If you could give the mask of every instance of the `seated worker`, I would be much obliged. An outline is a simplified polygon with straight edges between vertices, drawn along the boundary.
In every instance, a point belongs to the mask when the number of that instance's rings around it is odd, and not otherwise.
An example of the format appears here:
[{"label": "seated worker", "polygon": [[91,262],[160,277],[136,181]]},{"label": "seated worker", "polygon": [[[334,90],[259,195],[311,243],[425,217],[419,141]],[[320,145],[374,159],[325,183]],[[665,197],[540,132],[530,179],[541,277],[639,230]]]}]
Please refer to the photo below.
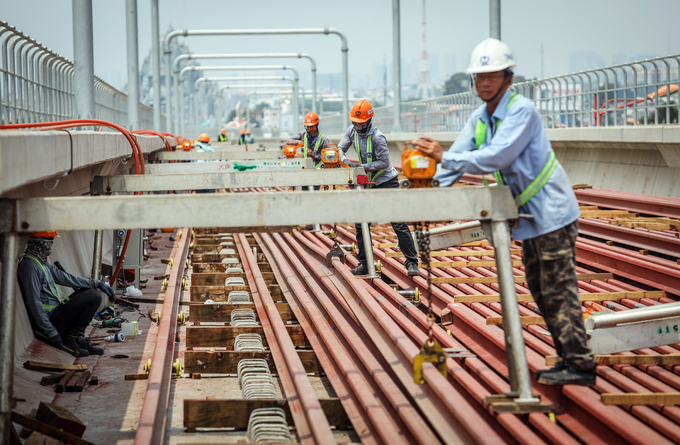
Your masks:
[{"label": "seated worker", "polygon": [[245,135],[245,143],[248,144],[253,144],[255,143],[255,139],[254,138],[251,134],[251,129],[247,129]]},{"label": "seated worker", "polygon": [[523,260],[528,288],[537,304],[551,334],[556,351],[562,360],[554,369],[537,371],[536,376],[538,383],[549,385],[573,385],[593,386],[596,382],[596,363],[587,342],[575,268],[575,244],[578,233],[579,207],[566,172],[556,159],[545,131],[541,115],[531,100],[509,91],[513,78],[514,61],[510,48],[499,40],[487,38],[474,49],[467,72],[471,75],[474,89],[485,103],[474,111],[461,133],[448,151],[444,152],[439,142],[427,137],[411,142],[420,150],[440,163],[436,176],[443,186],[451,186],[465,173],[484,175],[493,173],[497,183],[508,184],[521,214],[531,214],[534,219],[521,219],[513,234],[515,240],[522,240]]},{"label": "seated worker", "polygon": [[228,138],[226,134],[226,130],[223,128],[221,131],[220,135],[218,135],[218,139],[217,137],[218,142],[227,142],[228,140]]},{"label": "seated worker", "polygon": [[[210,152],[214,152],[214,150],[209,143],[211,142],[208,133],[202,133],[199,138],[195,145],[197,153]],[[215,193],[217,189],[206,189],[204,190],[196,190],[196,193],[200,194],[205,193]],[[198,160],[195,162],[207,162],[209,161],[203,160]]]},{"label": "seated worker", "polygon": [[247,144],[245,134],[245,129],[241,129],[240,131],[240,135],[238,145],[245,145]]},{"label": "seated worker", "polygon": [[[391,162],[386,138],[379,129],[373,126],[372,119],[374,112],[371,103],[365,100],[359,100],[353,105],[349,117],[353,123],[346,131],[338,145],[342,162],[351,167],[363,167],[369,177],[369,182],[376,182],[369,188],[398,188],[398,174]],[[417,253],[413,239],[406,223],[391,223],[398,239],[399,248],[406,258],[405,265],[409,276],[419,276]],[[368,273],[362,235],[361,224],[355,224],[357,244],[359,251],[358,257],[359,265],[352,271],[354,275],[364,275]],[[345,154],[350,147],[354,147],[360,166],[348,160]]]},{"label": "seated worker", "polygon": [[[47,258],[51,254],[54,238],[58,236],[54,231],[32,232],[17,270],[19,286],[26,305],[33,328],[37,331],[39,338],[55,348],[64,350],[76,357],[85,357],[91,354],[102,355],[104,349],[93,346],[84,336],[86,328],[93,318],[101,303],[101,298],[97,288],[107,294],[110,303],[116,302],[116,293],[106,282],[75,276],[63,271],[47,262]],[[71,296],[64,295],[56,286],[57,284],[77,289]]]},{"label": "seated worker", "polygon": [[[305,117],[303,124],[305,127],[305,131],[302,131],[291,137],[287,142],[299,141],[303,141],[303,158],[311,157],[314,161],[317,168],[321,163],[321,151],[325,145],[330,144],[329,139],[319,133],[318,126],[319,122],[319,118],[317,114],[313,112],[309,112]],[[321,186],[313,186],[314,190],[319,190]]]}]

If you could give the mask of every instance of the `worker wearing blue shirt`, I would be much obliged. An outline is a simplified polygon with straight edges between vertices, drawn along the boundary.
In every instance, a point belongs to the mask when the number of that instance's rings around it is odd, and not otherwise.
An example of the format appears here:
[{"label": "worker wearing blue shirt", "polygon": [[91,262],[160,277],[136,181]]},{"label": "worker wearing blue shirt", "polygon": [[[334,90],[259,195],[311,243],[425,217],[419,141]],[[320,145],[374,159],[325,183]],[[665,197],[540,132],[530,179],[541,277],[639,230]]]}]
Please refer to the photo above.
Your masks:
[{"label": "worker wearing blue shirt", "polygon": [[439,162],[436,177],[442,186],[451,186],[465,173],[484,175],[493,173],[497,183],[509,185],[520,213],[533,215],[533,219],[520,219],[518,227],[513,230],[515,240],[522,240],[523,255],[527,284],[552,336],[556,350],[562,361],[552,369],[537,372],[538,382],[549,385],[576,384],[586,386],[594,386],[596,378],[594,357],[588,345],[582,314],[575,268],[575,245],[578,229],[579,207],[566,172],[556,159],[544,129],[541,117],[531,100],[509,91],[513,76],[514,61],[509,47],[497,39],[489,38],[476,47],[472,54],[468,70],[478,94],[486,103],[473,112],[467,124],[449,150],[445,152],[437,141],[427,137],[412,142],[419,149]]}]

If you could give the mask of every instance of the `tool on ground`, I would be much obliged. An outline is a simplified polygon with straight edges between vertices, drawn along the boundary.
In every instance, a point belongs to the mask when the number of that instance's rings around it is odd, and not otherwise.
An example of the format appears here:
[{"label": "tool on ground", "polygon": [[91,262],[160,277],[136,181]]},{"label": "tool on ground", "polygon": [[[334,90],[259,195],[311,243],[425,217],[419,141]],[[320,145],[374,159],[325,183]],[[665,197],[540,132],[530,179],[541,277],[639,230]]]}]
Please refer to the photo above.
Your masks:
[{"label": "tool on ground", "polygon": [[415,148],[411,149],[406,148],[411,144],[405,144],[402,156],[402,170],[406,178],[399,181],[400,187],[405,189],[410,188],[430,188],[439,186],[439,180],[434,179],[436,172],[436,161]]},{"label": "tool on ground", "polygon": [[123,342],[125,339],[125,335],[122,333],[117,333],[113,335],[103,336],[88,337],[89,340],[102,340],[106,342]]}]

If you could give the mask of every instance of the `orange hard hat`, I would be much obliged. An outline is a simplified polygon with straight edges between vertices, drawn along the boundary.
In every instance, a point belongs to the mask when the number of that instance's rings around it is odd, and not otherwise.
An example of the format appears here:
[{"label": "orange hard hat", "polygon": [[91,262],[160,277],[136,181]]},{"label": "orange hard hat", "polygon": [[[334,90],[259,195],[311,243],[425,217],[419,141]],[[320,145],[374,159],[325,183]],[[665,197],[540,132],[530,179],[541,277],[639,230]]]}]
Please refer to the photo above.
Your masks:
[{"label": "orange hard hat", "polygon": [[221,134],[224,134],[222,135],[226,134],[226,130],[224,129],[222,129],[221,132]]},{"label": "orange hard hat", "polygon": [[245,130],[243,129],[241,129],[240,132],[241,135],[245,134]]},{"label": "orange hard hat", "polygon": [[52,239],[60,236],[58,234],[56,231],[35,231],[30,233],[30,236],[34,238],[50,238]]},{"label": "orange hard hat", "polygon": [[365,123],[373,117],[374,113],[372,104],[366,100],[358,100],[353,106],[349,115],[350,121],[357,123]]},{"label": "orange hard hat", "polygon": [[199,141],[203,142],[208,143],[210,142],[210,138],[208,134],[207,133],[203,133],[199,135],[198,141]]},{"label": "orange hard hat", "polygon": [[307,127],[308,126],[314,126],[318,125],[319,121],[319,116],[314,112],[310,112],[305,116],[304,120],[303,125]]},{"label": "orange hard hat", "polygon": [[246,132],[248,134],[252,133],[251,132],[251,129],[247,129]]}]

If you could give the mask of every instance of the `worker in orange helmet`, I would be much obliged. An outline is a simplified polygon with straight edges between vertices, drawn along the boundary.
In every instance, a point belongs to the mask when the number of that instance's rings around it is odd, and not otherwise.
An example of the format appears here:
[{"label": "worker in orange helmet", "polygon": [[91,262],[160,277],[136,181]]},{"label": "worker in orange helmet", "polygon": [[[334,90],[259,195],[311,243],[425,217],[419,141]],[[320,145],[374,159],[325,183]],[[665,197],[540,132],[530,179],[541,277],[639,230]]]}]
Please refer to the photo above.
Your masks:
[{"label": "worker in orange helmet", "polygon": [[245,129],[241,129],[240,131],[240,135],[238,145],[245,145],[247,144],[245,134]]},{"label": "worker in orange helmet", "polygon": [[323,146],[330,143],[328,139],[320,133],[318,128],[319,122],[319,118],[317,114],[313,112],[309,112],[305,117],[303,123],[305,130],[298,133],[291,137],[288,141],[303,141],[303,158],[313,157],[317,167],[321,164],[321,150]]},{"label": "worker in orange helmet", "polygon": [[[387,189],[392,188],[398,188],[398,174],[391,162],[386,138],[381,131],[372,124],[374,113],[372,104],[366,100],[359,100],[353,105],[349,117],[353,124],[346,131],[338,145],[341,159],[345,164],[351,167],[362,167],[368,173],[369,181],[376,183],[369,188]],[[417,253],[413,239],[406,223],[391,223],[398,239],[400,249],[405,256],[405,265],[409,276],[419,276]],[[359,252],[357,257],[359,264],[352,272],[356,275],[366,275],[368,271],[362,238],[361,224],[356,224],[356,235]],[[347,159],[346,154],[350,147],[354,147],[359,165]]]},{"label": "worker in orange helmet", "polygon": [[[56,231],[44,231],[42,232],[32,232],[23,256],[17,267],[17,276],[20,289],[29,314],[31,324],[38,338],[58,349],[62,349],[77,357],[103,354],[103,349],[94,346],[84,337],[86,328],[92,320],[102,301],[98,290],[104,291],[111,303],[116,301],[116,293],[106,282],[77,276],[65,272],[58,263],[51,265],[47,260],[52,252],[54,240],[58,235]],[[63,294],[56,284],[77,289],[70,295]]]},{"label": "worker in orange helmet", "polygon": [[222,128],[221,131],[220,135],[218,135],[218,142],[227,142],[228,140],[228,138],[226,134],[226,129]]},{"label": "worker in orange helmet", "polygon": [[254,144],[255,142],[255,140],[251,133],[251,129],[247,129],[246,132],[245,137],[244,139],[246,144]]},{"label": "worker in orange helmet", "polygon": [[[211,142],[208,133],[202,133],[199,138],[195,145],[197,148],[196,152],[198,153],[211,152],[216,151],[211,147],[210,142]],[[202,190],[196,190],[196,193],[200,194],[203,193],[214,193],[217,191],[214,189],[206,189]],[[203,159],[200,159],[195,162],[209,162]]]}]

